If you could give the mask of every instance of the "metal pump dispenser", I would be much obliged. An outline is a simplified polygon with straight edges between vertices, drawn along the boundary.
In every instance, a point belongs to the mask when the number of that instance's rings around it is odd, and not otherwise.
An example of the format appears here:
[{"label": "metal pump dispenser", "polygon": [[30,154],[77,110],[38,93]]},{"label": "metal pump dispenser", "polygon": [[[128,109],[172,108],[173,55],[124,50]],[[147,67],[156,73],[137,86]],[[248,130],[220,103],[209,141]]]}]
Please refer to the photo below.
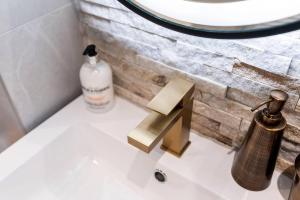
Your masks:
[{"label": "metal pump dispenser", "polygon": [[275,167],[278,154],[281,144],[283,133],[286,126],[286,121],[281,112],[288,98],[288,94],[280,90],[272,90],[269,99],[250,111],[254,111],[266,103],[267,107],[257,112],[254,117],[244,140],[237,152],[235,156],[231,172],[234,179],[239,185],[249,190],[256,191],[264,190],[269,186]]}]

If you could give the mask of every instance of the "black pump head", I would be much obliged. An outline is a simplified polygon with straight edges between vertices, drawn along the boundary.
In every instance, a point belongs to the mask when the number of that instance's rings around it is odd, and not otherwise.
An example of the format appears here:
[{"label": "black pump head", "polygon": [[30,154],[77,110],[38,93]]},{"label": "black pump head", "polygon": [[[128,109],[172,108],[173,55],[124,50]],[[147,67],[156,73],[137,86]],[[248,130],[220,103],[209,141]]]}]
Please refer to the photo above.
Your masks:
[{"label": "black pump head", "polygon": [[98,55],[97,54],[96,49],[96,45],[92,44],[91,44],[87,46],[83,53],[83,55],[88,55],[90,57]]}]

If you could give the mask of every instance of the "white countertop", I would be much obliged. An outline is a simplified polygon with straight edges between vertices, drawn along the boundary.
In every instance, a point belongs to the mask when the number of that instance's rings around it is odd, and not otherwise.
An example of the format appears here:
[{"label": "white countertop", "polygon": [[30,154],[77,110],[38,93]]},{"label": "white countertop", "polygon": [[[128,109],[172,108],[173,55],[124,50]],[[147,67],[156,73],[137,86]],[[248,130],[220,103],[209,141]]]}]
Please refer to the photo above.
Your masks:
[{"label": "white countertop", "polygon": [[[92,113],[87,110],[81,96],[51,117],[24,137],[1,154],[0,155],[0,182],[12,173],[25,162],[56,138],[65,130],[72,126],[81,123],[87,123],[108,134],[127,145],[127,136],[128,132],[137,126],[139,122],[143,120],[147,114],[145,110],[119,97],[116,98],[116,103],[113,109],[107,113],[103,114]],[[157,159],[160,164],[177,173],[183,177],[217,194],[225,199],[232,200],[263,200],[267,199],[278,200],[284,200],[289,191],[290,184],[290,180],[282,175],[277,171],[275,171],[270,187],[264,191],[258,192],[254,192],[248,191],[241,187],[232,179],[230,171],[234,154],[230,149],[215,143],[207,139],[192,133],[190,146],[181,158],[175,157],[165,152],[161,157]],[[161,151],[157,146],[149,156],[155,156],[157,152]],[[277,188],[279,184],[281,189]]]}]

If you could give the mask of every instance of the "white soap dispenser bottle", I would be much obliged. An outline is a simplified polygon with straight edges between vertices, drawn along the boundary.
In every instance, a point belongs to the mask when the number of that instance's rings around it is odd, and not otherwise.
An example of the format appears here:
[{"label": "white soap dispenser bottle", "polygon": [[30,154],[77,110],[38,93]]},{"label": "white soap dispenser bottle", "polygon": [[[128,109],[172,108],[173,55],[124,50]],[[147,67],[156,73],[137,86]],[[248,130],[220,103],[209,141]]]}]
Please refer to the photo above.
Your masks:
[{"label": "white soap dispenser bottle", "polygon": [[93,44],[87,46],[83,53],[86,57],[86,62],[82,66],[80,70],[80,78],[84,99],[86,103],[89,110],[95,112],[105,112],[109,110],[113,107],[114,101],[114,95],[112,77],[112,72],[109,64],[102,60],[97,60],[96,46]]}]

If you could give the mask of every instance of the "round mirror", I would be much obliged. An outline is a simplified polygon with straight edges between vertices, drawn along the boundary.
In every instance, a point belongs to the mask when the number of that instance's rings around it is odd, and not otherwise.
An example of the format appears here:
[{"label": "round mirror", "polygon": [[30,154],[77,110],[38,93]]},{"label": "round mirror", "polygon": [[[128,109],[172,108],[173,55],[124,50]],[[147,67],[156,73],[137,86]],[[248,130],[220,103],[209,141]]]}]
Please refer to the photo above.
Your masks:
[{"label": "round mirror", "polygon": [[246,38],[272,35],[300,29],[300,0],[117,0],[136,13],[146,18],[151,21],[173,30],[185,33],[204,37],[219,38]]}]

